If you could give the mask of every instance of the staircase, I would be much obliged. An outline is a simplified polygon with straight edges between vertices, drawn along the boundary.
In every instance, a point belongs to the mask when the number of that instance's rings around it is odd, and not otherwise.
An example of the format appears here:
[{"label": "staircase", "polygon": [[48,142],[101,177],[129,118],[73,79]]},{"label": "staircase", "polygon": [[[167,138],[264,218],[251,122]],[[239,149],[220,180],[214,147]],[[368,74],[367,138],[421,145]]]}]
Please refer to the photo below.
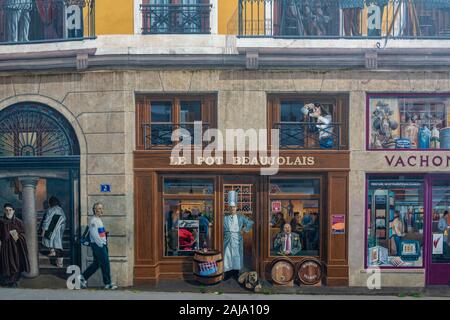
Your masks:
[{"label": "staircase", "polygon": [[[62,277],[66,277],[66,271],[67,267],[71,264],[71,253],[70,232],[66,224],[66,229],[64,233],[63,240],[63,267],[61,268],[57,267],[56,262],[56,257],[48,257],[49,252],[50,253],[49,249],[42,245],[42,239],[40,230],[38,230],[39,256],[39,265],[40,273],[46,275],[52,275]],[[37,225],[39,229],[41,222],[45,212],[37,212]]]}]

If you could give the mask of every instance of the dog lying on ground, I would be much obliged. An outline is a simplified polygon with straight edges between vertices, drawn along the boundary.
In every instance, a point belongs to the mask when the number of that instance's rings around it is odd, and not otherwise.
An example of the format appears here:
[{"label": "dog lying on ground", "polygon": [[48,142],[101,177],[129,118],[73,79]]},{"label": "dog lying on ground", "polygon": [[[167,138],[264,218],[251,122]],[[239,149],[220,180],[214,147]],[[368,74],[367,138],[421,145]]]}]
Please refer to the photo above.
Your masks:
[{"label": "dog lying on ground", "polygon": [[243,285],[249,290],[251,290],[257,293],[261,292],[262,288],[262,286],[260,280],[259,280],[257,272],[244,272],[239,276],[238,281],[241,285]]}]

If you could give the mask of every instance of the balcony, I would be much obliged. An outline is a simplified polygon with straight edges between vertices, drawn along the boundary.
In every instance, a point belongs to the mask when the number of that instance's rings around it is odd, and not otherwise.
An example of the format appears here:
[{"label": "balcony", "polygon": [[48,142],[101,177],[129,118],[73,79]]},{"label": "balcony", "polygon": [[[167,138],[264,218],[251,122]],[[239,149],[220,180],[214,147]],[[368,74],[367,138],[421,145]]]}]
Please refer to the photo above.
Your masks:
[{"label": "balcony", "polygon": [[306,149],[311,150],[318,149],[341,150],[341,141],[340,136],[341,124],[337,123],[331,123],[327,125],[323,125],[317,126],[316,124],[309,122],[284,122],[280,123],[275,123],[272,129],[279,129],[280,143],[279,147],[282,149]]},{"label": "balcony", "polygon": [[431,39],[450,39],[450,0],[324,0],[320,1],[310,0],[239,0],[238,14],[239,18],[238,34],[242,37],[273,37],[296,38],[364,38]]},{"label": "balcony", "polygon": [[[210,34],[210,15],[212,6],[208,3],[193,3],[197,0],[185,0],[181,2],[191,2],[188,4],[184,3],[178,4],[169,4],[165,3],[155,4],[145,4],[141,5],[141,9],[143,22],[143,34]],[[167,2],[165,1],[155,1],[158,2]]]},{"label": "balcony", "polygon": [[94,24],[95,14],[95,0],[0,0],[0,42],[4,44],[27,43],[51,41],[57,41],[81,39],[95,36]]}]

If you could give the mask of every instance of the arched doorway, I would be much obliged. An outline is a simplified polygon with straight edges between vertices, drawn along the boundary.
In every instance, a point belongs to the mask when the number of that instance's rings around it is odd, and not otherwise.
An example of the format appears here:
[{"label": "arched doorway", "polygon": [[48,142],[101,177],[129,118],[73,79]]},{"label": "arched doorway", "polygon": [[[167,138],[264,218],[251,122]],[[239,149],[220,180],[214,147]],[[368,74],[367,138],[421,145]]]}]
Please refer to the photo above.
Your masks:
[{"label": "arched doorway", "polygon": [[[70,123],[58,112],[48,106],[38,103],[26,102],[12,105],[0,111],[0,203],[11,202],[16,208],[16,213],[24,222],[30,258],[31,270],[28,276],[33,277],[43,274],[64,275],[67,265],[79,264],[80,256],[80,249],[74,241],[79,231],[80,214],[79,209],[79,185],[80,149],[76,135]],[[52,196],[58,197],[67,219],[67,223],[63,239],[63,254],[64,260],[63,267],[56,267],[56,259],[47,256],[48,251],[42,244],[40,233],[40,224],[48,206],[48,199]]]}]

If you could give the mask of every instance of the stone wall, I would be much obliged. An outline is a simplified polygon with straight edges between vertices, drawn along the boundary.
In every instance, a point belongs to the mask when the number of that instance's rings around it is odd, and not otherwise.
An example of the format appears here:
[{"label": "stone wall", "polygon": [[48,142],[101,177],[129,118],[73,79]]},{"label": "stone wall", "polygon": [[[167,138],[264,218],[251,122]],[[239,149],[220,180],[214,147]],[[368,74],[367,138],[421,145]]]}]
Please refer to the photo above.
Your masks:
[{"label": "stone wall", "polygon": [[[365,286],[364,253],[365,172],[379,172],[398,171],[387,166],[382,152],[365,152],[366,92],[450,92],[450,72],[440,72],[334,71],[267,71],[215,70],[195,71],[157,70],[129,71],[102,71],[81,73],[5,75],[0,78],[0,110],[14,103],[24,101],[34,101],[46,104],[62,113],[74,127],[80,143],[81,151],[81,199],[82,225],[86,225],[93,203],[99,201],[105,204],[105,225],[110,231],[110,251],[114,281],[123,286],[131,285],[133,277],[133,243],[134,221],[133,194],[133,152],[135,144],[135,93],[218,93],[218,118],[219,128],[262,128],[267,128],[266,93],[350,93],[350,139],[351,153],[349,241],[350,286]],[[390,285],[424,285],[424,270],[416,270],[383,272],[383,280]],[[112,187],[111,194],[102,194],[99,186],[103,183],[109,183]],[[423,168],[416,171],[428,172],[430,168]],[[96,275],[97,284],[101,278]]]}]

